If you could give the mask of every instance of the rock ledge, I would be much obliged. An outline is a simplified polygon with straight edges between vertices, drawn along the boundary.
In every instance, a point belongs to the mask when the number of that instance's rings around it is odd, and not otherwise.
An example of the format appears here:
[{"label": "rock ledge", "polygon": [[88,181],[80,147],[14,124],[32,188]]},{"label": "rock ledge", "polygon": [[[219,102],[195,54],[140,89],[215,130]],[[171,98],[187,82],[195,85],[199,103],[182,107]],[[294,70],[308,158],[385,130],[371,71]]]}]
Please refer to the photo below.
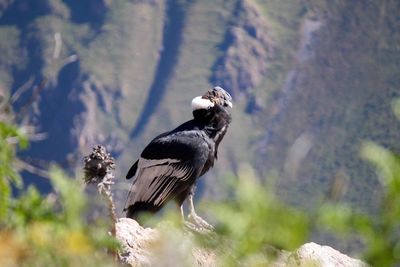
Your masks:
[{"label": "rock ledge", "polygon": [[[191,234],[173,230],[166,235],[162,230],[164,226],[159,229],[145,228],[141,226],[134,220],[127,218],[119,218],[116,224],[116,237],[122,244],[122,251],[119,252],[119,257],[121,261],[132,266],[173,266],[178,263],[182,266],[197,266],[208,267],[217,266],[217,262],[215,253],[202,248],[197,247],[192,241]],[[272,266],[285,267],[299,266],[304,267],[331,267],[336,266],[367,267],[368,265],[361,261],[350,257],[328,246],[324,246],[314,243],[306,243],[296,250],[292,252],[284,252]],[[173,259],[170,255],[174,255]]]}]

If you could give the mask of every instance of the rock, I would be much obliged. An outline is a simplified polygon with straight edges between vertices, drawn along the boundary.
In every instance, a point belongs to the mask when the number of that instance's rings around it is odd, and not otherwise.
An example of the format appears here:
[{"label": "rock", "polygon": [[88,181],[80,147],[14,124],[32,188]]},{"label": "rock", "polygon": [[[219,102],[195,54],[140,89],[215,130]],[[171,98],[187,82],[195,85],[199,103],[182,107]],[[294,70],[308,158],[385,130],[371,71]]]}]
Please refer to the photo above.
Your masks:
[{"label": "rock", "polygon": [[122,249],[119,253],[119,257],[122,262],[134,266],[178,266],[188,266],[211,267],[216,266],[216,257],[213,252],[204,248],[194,245],[194,237],[191,233],[179,230],[167,223],[163,223],[154,229],[150,228],[145,228],[139,225],[135,220],[128,218],[119,218],[116,224],[116,238],[122,243]]},{"label": "rock", "polygon": [[134,220],[127,218],[119,218],[116,224],[116,238],[121,242],[122,246],[122,251],[118,254],[122,262],[130,264],[132,266],[145,266],[150,265],[150,248],[159,238],[159,234],[156,230],[149,228],[144,228],[141,226]]},{"label": "rock", "polygon": [[[116,236],[122,245],[122,249],[119,253],[119,257],[122,262],[134,266],[191,266],[212,267],[217,266],[217,256],[215,252],[201,247],[194,242],[194,236],[191,232],[182,231],[165,223],[154,229],[141,227],[135,220],[127,218],[121,218],[117,220],[116,229]],[[331,267],[338,266],[361,267],[367,267],[368,265],[359,260],[350,257],[328,246],[322,246],[315,243],[306,243],[293,252],[282,251],[275,262],[271,263],[271,266],[278,267]]]},{"label": "rock", "polygon": [[322,246],[318,244],[311,242],[303,245],[289,256],[285,266],[318,267],[332,267],[337,266],[360,267],[367,267],[367,264],[357,259],[352,258],[328,246]]}]

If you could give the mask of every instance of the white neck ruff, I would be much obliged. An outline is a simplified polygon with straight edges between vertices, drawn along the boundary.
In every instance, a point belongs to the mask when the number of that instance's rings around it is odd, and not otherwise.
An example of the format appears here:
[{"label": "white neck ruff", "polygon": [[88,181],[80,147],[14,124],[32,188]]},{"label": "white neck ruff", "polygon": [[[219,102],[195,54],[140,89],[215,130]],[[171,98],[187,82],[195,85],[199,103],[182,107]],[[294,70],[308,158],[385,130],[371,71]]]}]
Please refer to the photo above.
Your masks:
[{"label": "white neck ruff", "polygon": [[203,109],[207,109],[214,106],[214,102],[213,104],[209,99],[203,99],[202,96],[198,96],[194,98],[191,103],[192,108],[193,112],[195,110]]}]

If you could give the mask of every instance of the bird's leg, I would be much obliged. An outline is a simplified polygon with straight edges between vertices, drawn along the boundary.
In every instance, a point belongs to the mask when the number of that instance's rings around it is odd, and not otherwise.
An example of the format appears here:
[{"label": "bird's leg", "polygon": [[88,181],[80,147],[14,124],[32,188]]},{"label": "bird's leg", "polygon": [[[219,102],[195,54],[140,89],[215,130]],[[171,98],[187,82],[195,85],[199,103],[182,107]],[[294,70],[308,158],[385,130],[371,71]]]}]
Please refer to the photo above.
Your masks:
[{"label": "bird's leg", "polygon": [[[191,186],[193,187],[189,188],[176,198],[176,201],[177,205],[180,209],[183,223],[190,231],[204,233],[209,232],[214,228],[195,213],[195,211],[193,201],[193,195],[195,190],[195,186]],[[183,207],[185,200],[188,200],[190,214],[188,216],[188,220],[185,219],[184,206]]]},{"label": "bird's leg", "polygon": [[186,220],[184,210],[184,205],[185,199],[187,195],[187,192],[186,194],[184,193],[176,198],[176,202],[177,206],[180,210],[181,214],[182,224],[188,228],[188,229],[192,231],[196,231],[198,230],[196,226],[192,223]]},{"label": "bird's leg", "polygon": [[184,223],[185,221],[185,216],[184,212],[183,203],[180,205],[180,209],[182,220]]},{"label": "bird's leg", "polygon": [[196,214],[193,201],[194,188],[190,193],[188,197],[189,205],[189,210],[190,212],[188,218],[194,221],[195,224],[205,230],[213,230],[214,228],[214,227],[199,216]]},{"label": "bird's leg", "polygon": [[182,224],[190,230],[195,232],[200,231],[198,227],[194,224],[186,220],[184,210],[184,198],[177,201],[177,205],[180,209],[181,214]]}]

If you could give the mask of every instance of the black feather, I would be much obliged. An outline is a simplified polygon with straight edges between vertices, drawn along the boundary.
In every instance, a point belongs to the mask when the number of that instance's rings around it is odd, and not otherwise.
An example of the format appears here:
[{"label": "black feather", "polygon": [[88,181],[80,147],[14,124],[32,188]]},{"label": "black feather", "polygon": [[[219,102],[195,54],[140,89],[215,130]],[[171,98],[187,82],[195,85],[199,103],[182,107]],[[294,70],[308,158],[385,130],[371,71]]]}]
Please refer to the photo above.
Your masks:
[{"label": "black feather", "polygon": [[131,167],[128,172],[126,176],[126,179],[130,179],[131,178],[134,176],[135,176],[137,169],[139,160],[137,160]]}]

